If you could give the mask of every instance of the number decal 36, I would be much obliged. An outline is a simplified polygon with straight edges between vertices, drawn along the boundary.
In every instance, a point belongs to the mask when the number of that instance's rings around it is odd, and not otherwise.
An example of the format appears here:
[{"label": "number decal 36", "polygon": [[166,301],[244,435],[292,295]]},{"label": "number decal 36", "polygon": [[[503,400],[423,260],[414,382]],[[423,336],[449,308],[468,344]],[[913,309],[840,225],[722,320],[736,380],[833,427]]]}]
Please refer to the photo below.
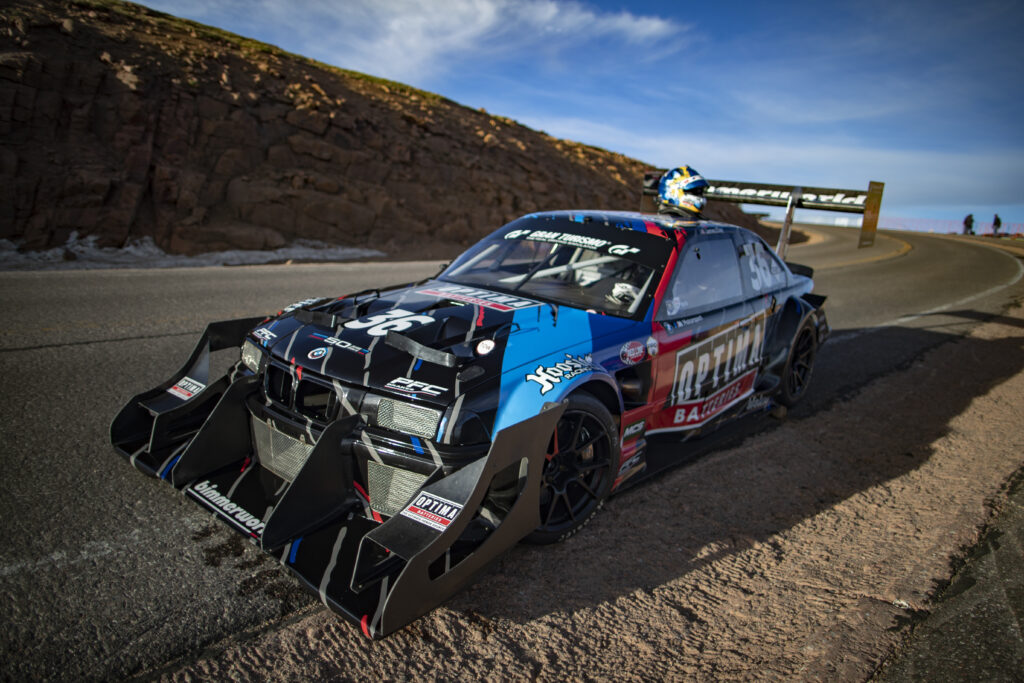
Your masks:
[{"label": "number decal 36", "polygon": [[402,309],[394,309],[383,313],[373,315],[346,323],[343,327],[351,329],[365,329],[367,334],[375,337],[382,336],[392,330],[398,332],[406,330],[416,326],[428,324],[434,322],[434,318],[426,315],[418,315]]}]

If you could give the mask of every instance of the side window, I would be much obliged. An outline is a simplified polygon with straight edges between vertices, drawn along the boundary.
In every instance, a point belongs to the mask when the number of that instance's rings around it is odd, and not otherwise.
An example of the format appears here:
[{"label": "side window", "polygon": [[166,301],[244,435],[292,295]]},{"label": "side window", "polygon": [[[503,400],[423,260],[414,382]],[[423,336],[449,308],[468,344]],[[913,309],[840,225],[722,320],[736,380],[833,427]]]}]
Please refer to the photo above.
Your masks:
[{"label": "side window", "polygon": [[754,294],[776,290],[785,285],[786,279],[785,268],[776,255],[759,239],[752,237],[741,246],[740,262],[743,276],[747,284]]},{"label": "side window", "polygon": [[657,318],[663,320],[695,315],[739,301],[743,298],[742,276],[737,259],[737,251],[733,241],[727,234],[699,241],[688,247],[677,266],[663,300]]}]

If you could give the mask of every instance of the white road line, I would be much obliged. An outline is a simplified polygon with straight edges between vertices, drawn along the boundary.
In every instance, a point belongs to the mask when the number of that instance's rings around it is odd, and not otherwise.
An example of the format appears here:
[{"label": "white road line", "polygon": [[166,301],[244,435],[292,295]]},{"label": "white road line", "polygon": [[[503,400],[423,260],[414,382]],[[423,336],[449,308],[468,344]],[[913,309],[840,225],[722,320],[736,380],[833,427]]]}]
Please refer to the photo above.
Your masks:
[{"label": "white road line", "polygon": [[990,295],[1016,284],[1024,275],[1024,266],[1019,259],[1013,257],[1000,250],[990,247],[985,247],[1004,254],[1013,259],[1017,267],[1017,272],[1011,279],[1006,282],[983,291],[958,300],[941,305],[919,313],[903,316],[899,318],[884,322],[875,326],[837,335],[829,339],[827,343],[832,344],[852,340],[864,335],[890,327],[905,324],[914,320],[960,306]]}]

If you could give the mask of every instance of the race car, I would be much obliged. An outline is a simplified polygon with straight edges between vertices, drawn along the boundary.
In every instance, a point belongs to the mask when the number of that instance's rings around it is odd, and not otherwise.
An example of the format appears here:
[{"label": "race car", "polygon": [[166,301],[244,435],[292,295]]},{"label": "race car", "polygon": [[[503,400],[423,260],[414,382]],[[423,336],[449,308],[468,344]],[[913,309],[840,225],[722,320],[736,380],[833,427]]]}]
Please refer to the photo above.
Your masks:
[{"label": "race car", "polygon": [[[817,349],[830,333],[821,295],[814,294],[810,268],[783,263],[754,232],[710,221],[623,212],[562,211],[530,214],[505,225],[472,247],[432,279],[389,289],[298,302],[270,317],[211,323],[183,368],[165,383],[132,398],[112,422],[111,442],[137,469],[173,484],[219,519],[273,554],[329,607],[358,625],[369,638],[390,634],[447,600],[498,554],[524,539],[542,544],[559,541],[583,528],[611,493],[685,457],[691,441],[739,418],[794,405],[807,393]],[[209,379],[210,352],[239,348],[237,360],[223,377]]]}]

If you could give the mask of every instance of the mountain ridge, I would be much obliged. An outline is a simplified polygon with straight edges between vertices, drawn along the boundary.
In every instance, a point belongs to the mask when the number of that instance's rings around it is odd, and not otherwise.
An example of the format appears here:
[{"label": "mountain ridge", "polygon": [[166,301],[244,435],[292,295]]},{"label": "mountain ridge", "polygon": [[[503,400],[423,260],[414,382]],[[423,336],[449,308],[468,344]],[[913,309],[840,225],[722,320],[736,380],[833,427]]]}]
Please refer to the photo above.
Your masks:
[{"label": "mountain ridge", "polygon": [[[12,0],[0,14],[0,237],[18,242],[23,250],[61,246],[72,232],[97,237],[101,246],[119,246],[148,235],[166,252],[188,254],[227,249],[276,249],[298,238],[382,250],[394,258],[446,258],[520,214],[549,209],[639,209],[643,162],[607,150],[553,137],[515,122],[403,84],[327,65],[250,39],[119,0]],[[769,232],[733,205],[709,205],[708,216]]]}]

